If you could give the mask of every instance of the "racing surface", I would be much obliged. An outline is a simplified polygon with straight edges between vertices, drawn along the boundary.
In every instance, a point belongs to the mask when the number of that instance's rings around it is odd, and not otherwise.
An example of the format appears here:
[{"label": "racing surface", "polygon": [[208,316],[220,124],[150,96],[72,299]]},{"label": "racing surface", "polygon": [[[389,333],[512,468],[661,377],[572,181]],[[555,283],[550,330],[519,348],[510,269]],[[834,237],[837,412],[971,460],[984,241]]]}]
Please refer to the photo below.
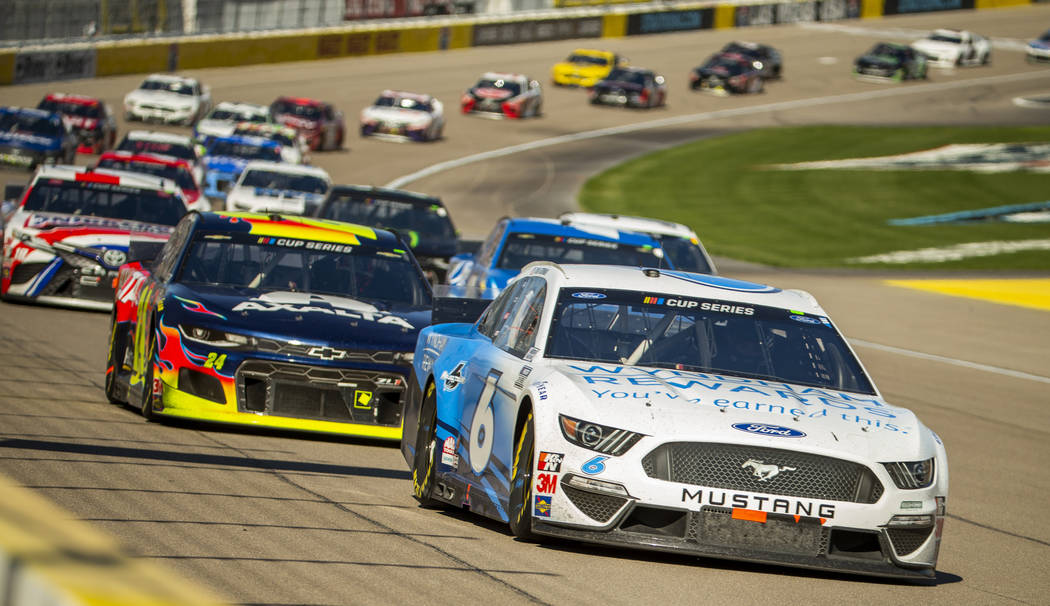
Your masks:
[{"label": "racing surface", "polygon": [[[720,259],[722,274],[811,291],[849,337],[889,402],[911,408],[944,439],[950,457],[952,485],[936,582],[922,585],[657,553],[616,550],[565,542],[537,545],[515,541],[505,526],[457,512],[420,509],[412,499],[409,471],[395,444],[146,422],[136,412],[107,404],[102,390],[109,317],[102,314],[0,303],[0,471],[119,539],[129,550],[242,604],[459,603],[819,603],[1040,604],[1050,595],[1050,527],[1045,512],[1050,490],[1050,346],[1050,316],[1046,311],[888,286],[873,273],[778,271]],[[958,12],[806,26],[786,26],[377,57],[194,72],[213,88],[215,99],[268,103],[282,93],[333,100],[347,115],[349,131],[356,133],[356,113],[386,87],[428,92],[445,102],[448,115],[444,141],[428,144],[399,144],[350,136],[344,151],[313,154],[314,163],[328,169],[337,183],[385,184],[435,164],[505,147],[606,128],[665,119],[661,127],[577,140],[459,166],[410,182],[404,187],[442,196],[464,235],[478,237],[501,215],[553,215],[573,207],[575,191],[589,175],[632,156],[693,139],[754,127],[816,123],[869,124],[1047,124],[1050,110],[1017,106],[1014,97],[1050,93],[1050,68],[1025,64],[1021,44],[1046,28],[1050,5],[982,12]],[[944,26],[973,29],[994,39],[992,66],[932,71],[929,82],[877,85],[850,78],[851,61],[879,39],[916,39],[924,29]],[[577,45],[611,48],[669,77],[668,108],[648,112],[589,106],[582,91],[549,87],[549,67]],[[688,70],[733,38],[756,39],[782,50],[786,75],[760,95],[722,98],[689,92],[686,81]],[[525,121],[497,121],[458,115],[458,95],[490,69],[523,71],[545,83],[544,117]],[[119,112],[123,95],[142,80],[130,77],[5,88],[4,103],[33,105],[50,89],[101,95]],[[24,180],[24,174],[3,171],[0,181]]]}]

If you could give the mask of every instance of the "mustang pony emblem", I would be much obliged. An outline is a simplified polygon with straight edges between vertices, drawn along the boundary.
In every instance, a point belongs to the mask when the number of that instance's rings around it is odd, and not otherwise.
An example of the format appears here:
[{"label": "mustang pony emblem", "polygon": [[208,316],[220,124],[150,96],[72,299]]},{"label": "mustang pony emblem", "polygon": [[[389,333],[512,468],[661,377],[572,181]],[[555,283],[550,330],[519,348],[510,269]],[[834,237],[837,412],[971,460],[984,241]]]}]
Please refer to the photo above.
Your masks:
[{"label": "mustang pony emblem", "polygon": [[761,481],[766,481],[771,479],[784,472],[795,471],[797,468],[786,466],[778,466],[774,464],[766,464],[762,461],[750,459],[743,463],[742,468],[751,468],[753,476],[757,477]]}]

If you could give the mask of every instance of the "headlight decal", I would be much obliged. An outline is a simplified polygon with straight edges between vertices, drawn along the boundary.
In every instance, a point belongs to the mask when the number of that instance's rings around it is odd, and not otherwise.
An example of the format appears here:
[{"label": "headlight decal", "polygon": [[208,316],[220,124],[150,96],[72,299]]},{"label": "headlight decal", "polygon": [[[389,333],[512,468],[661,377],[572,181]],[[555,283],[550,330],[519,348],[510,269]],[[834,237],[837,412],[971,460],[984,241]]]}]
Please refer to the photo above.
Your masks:
[{"label": "headlight decal", "polygon": [[613,456],[619,456],[626,452],[644,436],[641,434],[585,421],[559,414],[561,431],[566,440],[578,446]]},{"label": "headlight decal", "polygon": [[935,462],[934,458],[921,461],[882,463],[891,477],[895,485],[901,489],[915,489],[926,488],[932,484],[935,474]]}]

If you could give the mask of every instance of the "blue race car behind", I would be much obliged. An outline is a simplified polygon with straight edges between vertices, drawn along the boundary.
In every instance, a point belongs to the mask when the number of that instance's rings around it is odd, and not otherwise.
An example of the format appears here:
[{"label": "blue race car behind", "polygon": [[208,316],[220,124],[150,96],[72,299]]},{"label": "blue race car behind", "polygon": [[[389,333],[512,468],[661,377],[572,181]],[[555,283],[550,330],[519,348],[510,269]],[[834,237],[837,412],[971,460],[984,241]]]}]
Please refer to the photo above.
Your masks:
[{"label": "blue race car behind", "polygon": [[44,163],[61,164],[69,164],[73,162],[76,153],[77,139],[64,124],[60,113],[17,107],[0,107],[0,164],[26,168],[31,170]]}]

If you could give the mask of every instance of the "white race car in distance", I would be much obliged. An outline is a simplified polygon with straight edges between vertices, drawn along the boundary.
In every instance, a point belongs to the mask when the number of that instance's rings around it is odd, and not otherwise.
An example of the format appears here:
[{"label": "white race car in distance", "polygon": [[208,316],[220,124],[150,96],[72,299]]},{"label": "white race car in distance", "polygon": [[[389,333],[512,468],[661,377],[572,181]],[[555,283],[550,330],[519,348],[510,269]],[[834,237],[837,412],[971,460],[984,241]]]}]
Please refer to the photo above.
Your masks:
[{"label": "white race car in distance", "polygon": [[[889,577],[927,579],[934,577],[948,493],[948,462],[942,440],[909,410],[887,403],[823,309],[810,294],[702,274],[618,266],[535,264],[526,265],[519,277],[490,304],[475,323],[436,323],[421,331],[415,351],[401,449],[412,470],[414,494],[422,503],[457,506],[506,523],[521,538],[559,537],[588,542]],[[435,307],[435,322],[447,321],[440,297]]]},{"label": "white race car in distance", "polygon": [[126,95],[124,101],[125,119],[129,121],[136,120],[191,125],[197,121],[211,109],[212,103],[210,89],[196,79],[165,74],[152,74],[146,78],[140,86]]},{"label": "white race car in distance", "polygon": [[243,122],[262,123],[272,122],[269,106],[248,103],[223,101],[219,103],[215,108],[199,121],[194,130],[194,134],[199,140],[209,136],[231,136],[238,124]]},{"label": "white race car in distance", "polygon": [[226,196],[226,210],[232,211],[268,212],[312,216],[321,204],[331,185],[331,179],[324,169],[312,166],[290,164],[282,162],[252,161],[247,164],[236,183]]},{"label": "white race car in distance", "polygon": [[374,103],[362,111],[360,117],[360,131],[362,137],[373,136],[382,136],[419,141],[433,141],[442,138],[445,121],[442,102],[429,95],[400,91],[384,90]]},{"label": "white race car in distance", "polygon": [[988,39],[983,36],[968,31],[952,29],[935,29],[926,38],[913,42],[910,46],[926,55],[930,64],[939,67],[952,67],[968,65],[986,65],[991,59],[991,45]]}]

